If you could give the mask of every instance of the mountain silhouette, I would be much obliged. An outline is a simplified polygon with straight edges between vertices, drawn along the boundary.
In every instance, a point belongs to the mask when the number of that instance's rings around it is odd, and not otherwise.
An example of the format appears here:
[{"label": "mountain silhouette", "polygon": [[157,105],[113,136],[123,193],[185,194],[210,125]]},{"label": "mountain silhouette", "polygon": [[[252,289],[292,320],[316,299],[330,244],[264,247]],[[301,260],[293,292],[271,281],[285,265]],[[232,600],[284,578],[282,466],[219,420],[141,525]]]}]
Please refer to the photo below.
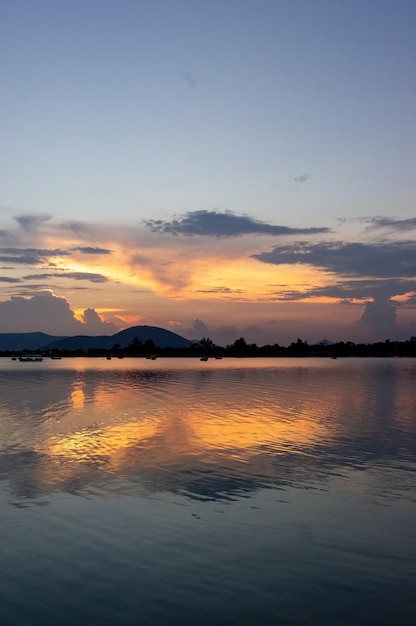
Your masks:
[{"label": "mountain silhouette", "polygon": [[117,344],[122,348],[127,347],[136,340],[143,343],[151,339],[156,346],[178,348],[191,346],[193,342],[163,328],[143,325],[129,328],[110,336],[83,336],[85,335],[57,337],[38,332],[30,333],[0,333],[0,350],[5,351],[38,350],[73,350],[104,349],[109,350]]},{"label": "mountain silhouette", "polygon": [[30,333],[0,333],[0,350],[5,351],[39,350],[45,345],[57,340],[63,339],[63,337],[52,336],[42,332],[32,332]]}]

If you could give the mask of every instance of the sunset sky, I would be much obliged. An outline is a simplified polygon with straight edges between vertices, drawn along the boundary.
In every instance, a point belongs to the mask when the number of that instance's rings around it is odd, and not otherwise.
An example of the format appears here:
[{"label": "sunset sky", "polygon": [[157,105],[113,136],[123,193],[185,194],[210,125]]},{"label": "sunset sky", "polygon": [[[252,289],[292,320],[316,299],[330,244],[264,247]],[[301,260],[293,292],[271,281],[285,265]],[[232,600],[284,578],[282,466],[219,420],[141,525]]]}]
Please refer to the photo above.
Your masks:
[{"label": "sunset sky", "polygon": [[311,343],[324,339],[362,341],[408,338],[416,333],[416,122],[416,2],[407,0],[0,0],[1,109],[0,124],[0,332],[42,331],[54,335],[111,334],[130,326],[146,324],[166,328],[190,339],[208,337],[223,346],[242,336],[249,342],[287,344],[299,337]]}]

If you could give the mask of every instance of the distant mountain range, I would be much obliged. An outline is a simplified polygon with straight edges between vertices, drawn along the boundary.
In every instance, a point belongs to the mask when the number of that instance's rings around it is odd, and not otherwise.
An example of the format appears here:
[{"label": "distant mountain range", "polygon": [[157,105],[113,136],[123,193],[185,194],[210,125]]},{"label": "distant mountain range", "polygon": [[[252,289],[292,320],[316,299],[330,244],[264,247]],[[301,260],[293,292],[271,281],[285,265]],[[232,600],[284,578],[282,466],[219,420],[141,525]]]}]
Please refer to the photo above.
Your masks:
[{"label": "distant mountain range", "polygon": [[137,340],[143,343],[149,340],[153,341],[155,345],[161,348],[168,347],[177,348],[188,347],[195,343],[165,329],[151,326],[135,326],[119,332],[111,336],[86,336],[58,337],[39,332],[27,333],[0,333],[0,351],[43,350],[74,350],[103,349],[110,350],[117,344],[122,348],[128,347],[133,341]]}]

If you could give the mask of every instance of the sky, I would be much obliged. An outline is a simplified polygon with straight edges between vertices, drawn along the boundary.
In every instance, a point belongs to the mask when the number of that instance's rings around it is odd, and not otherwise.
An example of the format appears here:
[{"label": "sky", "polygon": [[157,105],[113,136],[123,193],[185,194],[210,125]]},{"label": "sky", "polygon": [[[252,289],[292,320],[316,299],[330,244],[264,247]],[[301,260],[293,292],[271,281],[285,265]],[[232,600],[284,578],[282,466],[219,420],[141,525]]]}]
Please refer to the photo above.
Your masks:
[{"label": "sky", "polygon": [[415,208],[416,4],[413,0],[33,0],[0,0],[0,80],[2,85],[0,131],[0,332],[44,332],[55,335],[110,334],[134,325],[160,326],[190,339],[208,338],[224,346],[243,336],[248,343],[287,345],[299,337],[311,343],[323,340],[365,342],[407,339],[416,334],[416,212]]}]

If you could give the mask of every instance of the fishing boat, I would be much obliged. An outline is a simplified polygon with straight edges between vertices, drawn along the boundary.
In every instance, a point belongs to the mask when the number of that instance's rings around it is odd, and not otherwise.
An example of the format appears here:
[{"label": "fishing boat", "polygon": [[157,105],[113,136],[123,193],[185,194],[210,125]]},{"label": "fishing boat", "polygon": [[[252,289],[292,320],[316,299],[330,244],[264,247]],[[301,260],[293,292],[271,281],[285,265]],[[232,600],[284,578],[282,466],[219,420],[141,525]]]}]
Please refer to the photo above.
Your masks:
[{"label": "fishing boat", "polygon": [[38,355],[25,354],[17,358],[21,362],[39,362],[43,361],[43,357]]}]

